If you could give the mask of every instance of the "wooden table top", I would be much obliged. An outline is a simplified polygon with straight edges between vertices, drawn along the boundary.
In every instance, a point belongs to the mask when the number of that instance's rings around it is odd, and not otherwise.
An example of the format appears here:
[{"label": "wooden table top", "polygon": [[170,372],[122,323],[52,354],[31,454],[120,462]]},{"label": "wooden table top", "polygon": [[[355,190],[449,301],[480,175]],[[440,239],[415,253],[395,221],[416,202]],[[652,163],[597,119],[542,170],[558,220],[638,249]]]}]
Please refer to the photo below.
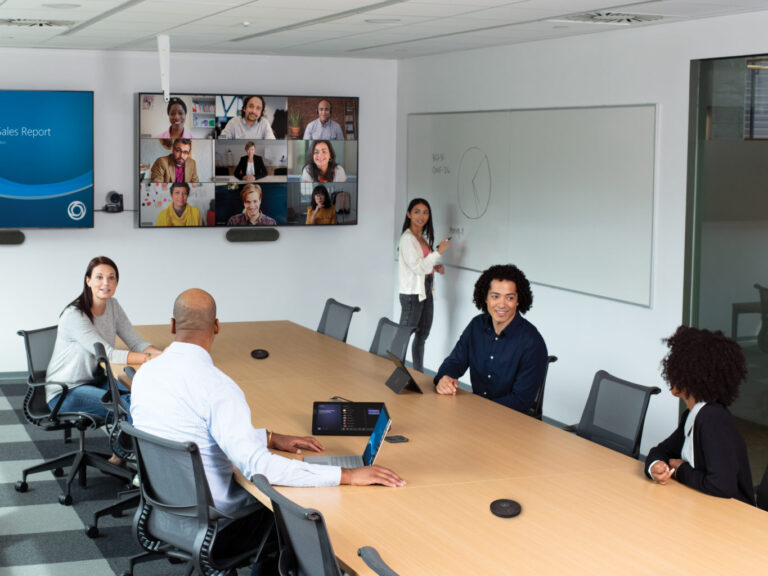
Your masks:
[{"label": "wooden table top", "polygon": [[[282,492],[302,506],[317,508],[324,514],[337,557],[351,573],[372,574],[355,552],[360,546],[373,545],[394,570],[404,575],[429,574],[605,574],[744,574],[761,572],[768,564],[768,514],[740,502],[707,496],[677,483],[659,487],[644,476],[640,462],[464,391],[452,398],[435,394],[429,377],[415,375],[425,394],[407,393],[396,395],[384,385],[394,366],[387,360],[289,322],[224,323],[212,351],[215,364],[241,385],[251,406],[254,425],[287,434],[311,434],[312,402],[338,396],[357,401],[385,401],[393,420],[391,433],[409,437],[409,443],[384,444],[377,463],[397,471],[409,484],[402,488],[371,487],[279,488]],[[364,437],[321,436],[327,454],[363,452]],[[510,497],[523,505],[521,515],[511,519],[496,518],[488,511],[491,500]],[[168,327],[137,327],[144,338],[163,347],[173,340]],[[265,497],[240,474],[237,480],[263,502]],[[266,360],[253,360],[249,353],[255,347],[271,352]]]}]

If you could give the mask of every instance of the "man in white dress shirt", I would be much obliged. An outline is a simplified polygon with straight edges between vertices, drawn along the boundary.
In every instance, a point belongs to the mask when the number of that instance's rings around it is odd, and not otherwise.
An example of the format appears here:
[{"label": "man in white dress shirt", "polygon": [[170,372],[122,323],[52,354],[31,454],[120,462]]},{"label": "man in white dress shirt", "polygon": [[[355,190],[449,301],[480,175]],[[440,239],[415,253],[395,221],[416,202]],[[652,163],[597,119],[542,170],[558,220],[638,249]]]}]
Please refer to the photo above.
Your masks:
[{"label": "man in white dress shirt", "polygon": [[171,328],[176,340],[157,359],[161,362],[148,362],[138,371],[133,381],[131,411],[134,427],[173,441],[193,441],[199,446],[213,498],[218,508],[231,513],[252,497],[234,481],[233,464],[249,478],[256,473],[264,474],[272,484],[294,486],[328,486],[341,484],[401,486],[406,483],[390,469],[379,466],[351,469],[306,463],[273,454],[267,448],[296,453],[302,450],[323,451],[322,445],[313,437],[288,436],[252,427],[251,413],[242,390],[225,374],[214,366],[209,352],[215,336],[219,330],[215,300],[207,293],[196,288],[182,293],[175,301]]}]

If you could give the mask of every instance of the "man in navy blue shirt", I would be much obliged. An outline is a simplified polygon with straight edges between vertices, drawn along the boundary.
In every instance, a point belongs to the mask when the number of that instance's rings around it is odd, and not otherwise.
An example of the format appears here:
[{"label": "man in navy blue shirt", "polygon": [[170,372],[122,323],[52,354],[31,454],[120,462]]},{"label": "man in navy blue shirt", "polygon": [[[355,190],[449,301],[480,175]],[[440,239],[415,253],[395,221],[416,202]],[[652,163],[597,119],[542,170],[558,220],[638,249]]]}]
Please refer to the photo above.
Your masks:
[{"label": "man in navy blue shirt", "polygon": [[513,265],[495,265],[482,273],[474,287],[474,303],[483,313],[472,319],[449,356],[441,365],[434,380],[438,394],[455,395],[458,387],[458,380],[469,367],[472,387],[474,393],[521,412],[528,412],[534,405],[537,393],[544,379],[548,355],[545,343],[535,326],[521,316],[531,308],[533,298],[529,283],[523,272]]}]

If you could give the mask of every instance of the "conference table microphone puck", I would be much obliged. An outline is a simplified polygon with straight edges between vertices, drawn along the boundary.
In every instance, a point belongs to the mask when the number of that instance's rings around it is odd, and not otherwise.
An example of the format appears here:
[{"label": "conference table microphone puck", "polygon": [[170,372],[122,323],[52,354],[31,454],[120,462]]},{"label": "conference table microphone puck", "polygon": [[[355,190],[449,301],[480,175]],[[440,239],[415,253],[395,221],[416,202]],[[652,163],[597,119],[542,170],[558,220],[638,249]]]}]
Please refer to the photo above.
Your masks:
[{"label": "conference table microphone puck", "polygon": [[268,358],[269,354],[266,350],[262,349],[255,349],[251,351],[251,356],[256,359],[263,359]]},{"label": "conference table microphone puck", "polygon": [[521,510],[521,505],[516,501],[508,499],[500,499],[493,501],[490,505],[490,509],[493,514],[500,517],[507,518],[514,517],[520,514]]}]

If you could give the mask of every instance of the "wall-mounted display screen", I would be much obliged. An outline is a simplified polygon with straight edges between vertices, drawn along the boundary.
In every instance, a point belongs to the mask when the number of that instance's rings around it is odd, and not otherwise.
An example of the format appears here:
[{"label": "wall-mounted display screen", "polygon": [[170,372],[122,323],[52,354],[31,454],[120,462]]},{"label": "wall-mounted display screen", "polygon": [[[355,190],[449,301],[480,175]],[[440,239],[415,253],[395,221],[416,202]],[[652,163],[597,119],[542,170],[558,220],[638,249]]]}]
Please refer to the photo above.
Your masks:
[{"label": "wall-mounted display screen", "polygon": [[173,94],[167,103],[160,93],[140,93],[138,97],[139,141],[139,227],[196,226],[288,226],[357,224],[358,204],[358,97],[283,96],[224,94]]},{"label": "wall-mounted display screen", "polygon": [[93,92],[0,90],[0,228],[93,228],[94,161],[93,146]]}]

